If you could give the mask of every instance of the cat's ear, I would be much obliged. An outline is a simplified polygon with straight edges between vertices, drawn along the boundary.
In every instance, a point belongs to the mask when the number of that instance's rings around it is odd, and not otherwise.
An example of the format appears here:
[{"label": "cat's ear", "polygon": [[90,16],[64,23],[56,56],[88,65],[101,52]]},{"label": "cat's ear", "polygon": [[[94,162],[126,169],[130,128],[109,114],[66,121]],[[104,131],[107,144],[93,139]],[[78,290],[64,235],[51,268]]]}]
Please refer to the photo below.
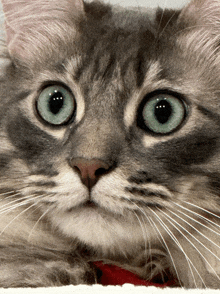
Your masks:
[{"label": "cat's ear", "polygon": [[1,0],[2,2],[3,10],[5,18],[5,23],[6,39],[8,48],[10,53],[20,53],[15,51],[21,50],[20,45],[22,39],[24,42],[28,42],[28,38],[33,40],[33,35],[31,36],[29,35],[39,31],[43,32],[43,30],[47,31],[48,36],[49,38],[51,30],[54,23],[54,28],[56,28],[57,23],[69,25],[73,25],[74,20],[79,18],[80,16],[84,15],[84,7],[83,0]]},{"label": "cat's ear", "polygon": [[180,20],[185,22],[184,23],[191,27],[196,26],[198,29],[201,25],[202,26],[212,30],[213,32],[214,30],[219,32],[220,30],[220,1],[218,0],[193,0],[184,8],[183,9],[180,15]]}]

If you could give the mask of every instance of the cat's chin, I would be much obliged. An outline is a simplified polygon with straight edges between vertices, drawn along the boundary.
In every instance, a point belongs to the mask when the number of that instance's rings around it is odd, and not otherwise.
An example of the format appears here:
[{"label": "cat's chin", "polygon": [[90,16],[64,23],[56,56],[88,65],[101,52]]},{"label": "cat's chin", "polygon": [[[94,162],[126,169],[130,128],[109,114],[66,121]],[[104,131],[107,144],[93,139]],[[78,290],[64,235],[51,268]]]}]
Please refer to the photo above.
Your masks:
[{"label": "cat's chin", "polygon": [[86,244],[94,248],[99,248],[104,253],[114,253],[114,251],[119,252],[128,252],[130,247],[134,248],[135,244],[139,245],[145,242],[142,229],[139,224],[129,213],[125,215],[116,214],[112,212],[100,207],[96,203],[88,201],[81,205],[76,209],[66,212],[58,212],[51,215],[51,221],[64,235],[70,238],[75,238],[84,244]]}]

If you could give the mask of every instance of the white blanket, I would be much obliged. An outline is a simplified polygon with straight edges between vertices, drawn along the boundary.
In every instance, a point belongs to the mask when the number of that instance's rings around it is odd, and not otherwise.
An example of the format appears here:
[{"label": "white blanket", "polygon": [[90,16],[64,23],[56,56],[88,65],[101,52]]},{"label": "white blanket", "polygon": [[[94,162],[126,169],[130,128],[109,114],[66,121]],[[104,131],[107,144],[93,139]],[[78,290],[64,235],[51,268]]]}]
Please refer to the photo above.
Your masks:
[{"label": "white blanket", "polygon": [[0,294],[182,294],[187,292],[191,294],[216,294],[220,293],[220,290],[198,289],[189,290],[173,288],[159,288],[153,287],[135,286],[130,284],[126,284],[122,286],[103,286],[99,285],[89,286],[82,285],[78,286],[68,286],[53,288],[28,288],[4,289],[0,289]]},{"label": "white blanket", "polygon": [[162,288],[139,286],[135,286],[130,284],[125,284],[122,286],[103,286],[99,285],[89,286],[82,285],[78,286],[69,286],[53,288],[30,288],[4,289],[0,289],[0,294],[182,294],[187,292],[189,294],[216,294],[220,293],[220,290],[198,289],[189,290],[173,288],[166,288],[162,289]]}]

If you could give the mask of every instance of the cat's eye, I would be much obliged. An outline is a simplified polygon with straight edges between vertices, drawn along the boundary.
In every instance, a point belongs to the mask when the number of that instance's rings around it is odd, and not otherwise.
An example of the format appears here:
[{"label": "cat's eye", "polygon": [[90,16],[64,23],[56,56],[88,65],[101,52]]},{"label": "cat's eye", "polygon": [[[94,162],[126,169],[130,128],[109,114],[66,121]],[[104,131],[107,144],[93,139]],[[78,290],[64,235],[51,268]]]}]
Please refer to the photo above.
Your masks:
[{"label": "cat's eye", "polygon": [[74,96],[71,92],[64,87],[59,85],[52,85],[54,86],[49,86],[43,89],[38,98],[36,102],[36,106],[38,114],[40,115],[43,120],[50,124],[57,126],[62,125],[69,122],[73,116],[75,109],[76,105],[75,101]]},{"label": "cat's eye", "polygon": [[147,129],[156,134],[164,135],[170,133],[174,131],[181,125],[184,120],[186,116],[186,106],[185,102],[181,99],[171,95],[165,94],[158,94],[148,99],[142,106],[141,109],[141,113],[139,112],[141,118],[139,121],[143,128]]}]

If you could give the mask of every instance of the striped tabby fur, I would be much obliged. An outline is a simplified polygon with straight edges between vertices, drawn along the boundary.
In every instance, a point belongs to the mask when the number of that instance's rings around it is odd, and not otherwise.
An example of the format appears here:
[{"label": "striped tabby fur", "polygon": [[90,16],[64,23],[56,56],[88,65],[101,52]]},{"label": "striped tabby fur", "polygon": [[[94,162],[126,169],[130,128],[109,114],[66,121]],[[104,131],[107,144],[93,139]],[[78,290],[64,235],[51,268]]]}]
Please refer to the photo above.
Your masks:
[{"label": "striped tabby fur", "polygon": [[[0,109],[0,287],[51,286],[85,283],[90,285],[98,280],[92,261],[99,260],[118,265],[135,273],[143,278],[162,282],[174,277],[178,286],[190,288],[220,288],[220,62],[220,0],[194,0],[181,11],[165,10],[149,11],[141,8],[128,10],[103,4],[99,2],[85,3],[80,0],[2,0],[5,17],[6,41],[1,44]],[[166,126],[166,120],[176,113],[166,100],[174,101],[184,114],[177,126],[168,132],[155,130],[144,113],[145,106],[152,102],[155,97],[165,97],[155,107],[169,107],[164,117],[160,117],[160,125]],[[41,96],[54,87],[68,93],[64,104],[56,94],[57,104],[40,102]],[[63,108],[69,116],[51,124],[51,115],[58,118]],[[161,110],[153,110],[159,116]]]}]

